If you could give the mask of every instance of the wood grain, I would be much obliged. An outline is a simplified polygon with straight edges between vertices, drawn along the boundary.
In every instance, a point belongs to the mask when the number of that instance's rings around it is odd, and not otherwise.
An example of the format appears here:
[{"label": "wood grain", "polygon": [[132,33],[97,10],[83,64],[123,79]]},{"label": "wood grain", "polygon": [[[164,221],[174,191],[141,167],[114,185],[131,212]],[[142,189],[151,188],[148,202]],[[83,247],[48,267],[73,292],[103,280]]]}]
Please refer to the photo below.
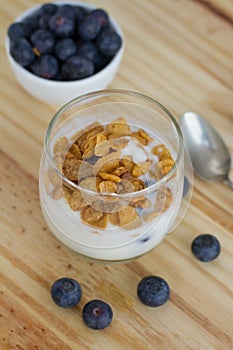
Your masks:
[{"label": "wood grain", "polygon": [[[11,0],[0,4],[1,31],[0,136],[0,233],[0,350],[98,350],[102,349],[184,350],[231,350],[233,346],[233,193],[220,183],[206,183],[195,177],[193,196],[190,207],[182,224],[153,251],[138,260],[124,265],[106,266],[85,262],[56,239],[47,228],[41,214],[38,196],[38,171],[45,130],[50,119],[56,110],[54,106],[45,105],[31,97],[19,86],[10,70],[4,51],[4,40],[7,29],[17,15],[40,1],[34,0]],[[233,27],[233,4],[231,0],[134,0],[130,1],[92,0],[93,5],[104,8],[113,14],[122,27],[126,40],[126,50],[120,69],[111,85],[115,88],[124,88],[142,92],[156,98],[178,118],[185,110],[194,110],[201,114],[219,130],[233,156]],[[171,286],[171,298],[167,304],[157,309],[145,307],[136,299],[136,287],[141,278],[149,274],[156,274],[165,278]],[[59,309],[50,299],[50,287],[54,280],[64,275],[78,279],[82,285],[84,293],[80,304],[72,310]],[[101,298],[111,304],[115,317],[109,328],[100,332],[90,331],[81,321],[81,310],[85,303],[92,298]],[[204,264],[196,260],[190,252],[191,241],[197,234],[209,232],[219,237],[222,247],[221,255],[215,262]]]}]

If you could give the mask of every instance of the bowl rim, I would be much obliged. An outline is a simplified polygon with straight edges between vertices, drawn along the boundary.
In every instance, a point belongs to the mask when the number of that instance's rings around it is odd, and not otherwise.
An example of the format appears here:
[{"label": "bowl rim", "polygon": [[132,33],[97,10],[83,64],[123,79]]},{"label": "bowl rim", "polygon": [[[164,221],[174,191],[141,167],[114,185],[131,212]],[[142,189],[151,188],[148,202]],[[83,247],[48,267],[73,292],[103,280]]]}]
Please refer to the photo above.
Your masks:
[{"label": "bowl rim", "polygon": [[[75,190],[81,191],[89,195],[96,196],[106,196],[114,198],[128,199],[129,198],[136,194],[140,196],[150,191],[155,191],[159,189],[166,184],[169,179],[173,176],[176,170],[177,166],[180,162],[182,158],[184,148],[183,139],[183,135],[180,126],[176,119],[170,111],[163,105],[154,98],[140,92],[124,89],[104,89],[83,94],[69,101],[60,108],[59,108],[50,121],[47,128],[44,139],[44,145],[45,153],[47,157],[49,164],[55,171],[62,180],[69,186]],[[175,128],[178,138],[178,150],[174,165],[170,171],[160,179],[153,184],[139,191],[131,192],[122,194],[114,193],[97,193],[91,190],[86,189],[76,184],[72,181],[67,178],[57,167],[54,161],[53,156],[50,150],[50,135],[51,135],[53,126],[62,114],[67,108],[71,107],[77,103],[82,102],[89,99],[93,99],[104,96],[109,95],[116,95],[126,94],[146,101],[151,104],[156,106],[164,112]]]},{"label": "bowl rim", "polygon": [[[121,47],[115,55],[107,65],[99,71],[91,76],[75,80],[66,81],[62,81],[44,78],[37,76],[29,71],[14,60],[10,53],[10,40],[8,34],[5,39],[5,49],[7,57],[11,64],[13,66],[22,74],[23,74],[31,80],[33,80],[38,83],[40,82],[48,87],[61,86],[62,88],[67,86],[72,87],[72,84],[76,86],[85,84],[96,80],[101,79],[101,75],[103,75],[107,73],[121,58],[125,49],[125,37],[122,30],[120,26],[114,18],[110,15],[108,15],[111,23],[116,31],[121,36],[122,42]],[[17,16],[12,23],[19,22],[43,6],[43,3],[36,5],[29,8]],[[54,1],[51,3],[59,5],[71,4],[83,7],[89,9],[96,9],[101,8],[81,2],[71,1]]]}]

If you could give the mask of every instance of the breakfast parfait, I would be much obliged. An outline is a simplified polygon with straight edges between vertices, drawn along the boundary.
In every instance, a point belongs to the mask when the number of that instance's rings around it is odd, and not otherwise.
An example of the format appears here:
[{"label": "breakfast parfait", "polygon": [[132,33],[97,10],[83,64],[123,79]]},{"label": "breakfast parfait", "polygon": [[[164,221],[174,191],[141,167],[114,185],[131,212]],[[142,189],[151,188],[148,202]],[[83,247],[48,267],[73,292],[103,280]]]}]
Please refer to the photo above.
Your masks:
[{"label": "breakfast parfait", "polygon": [[66,125],[67,121],[63,121],[59,129],[52,137],[50,144],[50,156],[43,155],[41,163],[40,180],[40,194],[42,210],[46,221],[51,230],[60,240],[83,256],[103,261],[125,261],[141,255],[155,247],[164,237],[171,230],[178,213],[182,196],[183,182],[182,164],[178,167],[175,162],[176,156],[172,147],[161,135],[152,133],[144,128],[132,124],[133,117],[129,118],[123,115],[115,116],[108,116],[108,122],[102,122],[92,117],[90,122],[85,123],[82,119],[82,127],[76,129]]}]

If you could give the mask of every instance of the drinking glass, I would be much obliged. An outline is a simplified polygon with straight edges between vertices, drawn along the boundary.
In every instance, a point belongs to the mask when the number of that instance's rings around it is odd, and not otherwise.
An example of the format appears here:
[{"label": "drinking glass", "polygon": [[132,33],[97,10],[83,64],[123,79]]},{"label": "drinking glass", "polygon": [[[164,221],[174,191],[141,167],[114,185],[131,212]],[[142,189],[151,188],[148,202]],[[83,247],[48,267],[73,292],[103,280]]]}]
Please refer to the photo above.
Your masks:
[{"label": "drinking glass", "polygon": [[[131,91],[116,89],[98,91],[79,96],[63,106],[54,116],[48,126],[45,137],[44,148],[40,164],[39,187],[41,208],[45,220],[52,233],[61,241],[84,258],[108,264],[113,263],[126,262],[139,257],[153,249],[163,240],[167,233],[171,232],[182,219],[188,204],[182,209],[183,190],[185,171],[185,166],[190,169],[190,162],[185,160],[185,152],[181,130],[175,118],[164,106],[151,97]],[[147,174],[142,175],[144,187],[136,191],[132,189],[113,193],[99,193],[96,178],[96,188],[81,186],[79,179],[89,184],[90,176],[95,185],[96,173],[91,172],[91,177],[89,171],[95,169],[99,161],[97,156],[79,162],[80,168],[75,182],[65,175],[63,170],[66,154],[76,138],[85,135],[85,128],[98,125],[106,126],[118,119],[124,117],[133,135],[137,135],[139,130],[143,130],[150,136],[152,145],[165,145],[174,159],[174,164],[168,173],[163,173],[161,168],[157,167],[158,158],[151,153],[151,148],[147,145],[142,145],[138,139],[129,135],[120,136],[113,141],[118,145],[120,150],[110,153],[116,162],[120,163],[125,154],[132,157],[134,164],[139,165],[147,157],[153,159]],[[71,197],[79,199],[83,206],[77,210],[73,210],[69,203]],[[122,184],[132,186],[132,176],[117,184],[120,189]],[[103,157],[102,165],[110,162]],[[131,145],[123,149],[124,144]],[[58,158],[57,154],[60,146],[60,153]]]}]

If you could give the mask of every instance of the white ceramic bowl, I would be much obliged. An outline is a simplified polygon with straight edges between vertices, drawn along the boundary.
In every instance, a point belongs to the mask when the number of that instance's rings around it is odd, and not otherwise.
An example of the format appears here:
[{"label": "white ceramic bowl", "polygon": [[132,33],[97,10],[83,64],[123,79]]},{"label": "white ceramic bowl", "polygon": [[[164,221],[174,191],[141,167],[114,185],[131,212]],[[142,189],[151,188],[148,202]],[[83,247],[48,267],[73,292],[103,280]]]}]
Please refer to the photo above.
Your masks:
[{"label": "white ceramic bowl", "polygon": [[[116,31],[122,38],[122,46],[111,61],[100,71],[92,76],[74,81],[68,81],[64,82],[60,81],[50,80],[38,77],[19,65],[13,58],[10,53],[9,37],[6,38],[5,44],[6,54],[12,69],[19,83],[29,94],[42,101],[49,104],[62,105],[74,98],[86,93],[98,90],[105,89],[112,81],[118,69],[124,52],[125,42],[122,30],[113,18],[109,15],[111,24]],[[18,23],[42,6],[42,3],[24,12],[13,21]],[[89,9],[94,9],[94,7],[86,4],[87,3],[73,2],[60,2],[56,4],[65,4],[63,3],[80,5]],[[50,2],[56,3],[55,1]]]}]

